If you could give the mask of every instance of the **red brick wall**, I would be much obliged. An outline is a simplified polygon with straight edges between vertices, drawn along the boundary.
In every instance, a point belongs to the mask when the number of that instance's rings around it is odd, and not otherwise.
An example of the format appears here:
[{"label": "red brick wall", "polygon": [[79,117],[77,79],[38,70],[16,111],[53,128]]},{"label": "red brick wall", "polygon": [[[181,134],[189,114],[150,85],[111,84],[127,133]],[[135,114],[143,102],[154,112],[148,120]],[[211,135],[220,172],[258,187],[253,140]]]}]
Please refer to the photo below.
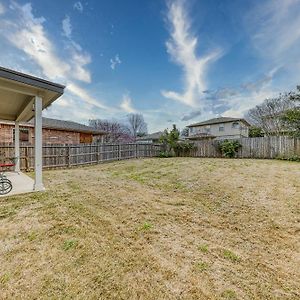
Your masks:
[{"label": "red brick wall", "polygon": [[80,133],[76,132],[71,132],[58,130],[50,129],[43,129],[43,143],[48,144],[79,144],[80,142]]},{"label": "red brick wall", "polygon": [[12,142],[13,134],[13,126],[4,124],[0,124],[0,143],[10,143]]},{"label": "red brick wall", "polygon": [[[43,143],[48,144],[79,144],[80,142],[80,133],[78,132],[64,131],[60,130],[48,129],[43,129]],[[14,125],[6,124],[0,124],[0,143],[13,143],[13,131]],[[29,143],[33,144],[34,142],[34,128],[32,127],[27,127],[29,130]],[[24,127],[25,129],[25,126],[21,126]]]}]

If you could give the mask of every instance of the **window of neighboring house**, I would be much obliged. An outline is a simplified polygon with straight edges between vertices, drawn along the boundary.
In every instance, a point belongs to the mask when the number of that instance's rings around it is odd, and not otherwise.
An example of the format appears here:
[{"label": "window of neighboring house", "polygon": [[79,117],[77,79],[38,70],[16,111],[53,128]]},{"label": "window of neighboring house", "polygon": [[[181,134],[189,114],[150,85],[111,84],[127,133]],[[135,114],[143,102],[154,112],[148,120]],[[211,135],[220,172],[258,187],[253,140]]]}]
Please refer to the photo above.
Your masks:
[{"label": "window of neighboring house", "polygon": [[222,124],[219,124],[219,131],[224,131],[225,129],[224,123],[220,123]]},{"label": "window of neighboring house", "polygon": [[190,134],[193,134],[194,133],[194,129],[195,128],[191,127],[190,127],[189,131],[190,129]]},{"label": "window of neighboring house", "polygon": [[237,129],[239,129],[239,122],[233,122],[232,124],[232,128]]},{"label": "window of neighboring house", "polygon": [[[20,128],[19,131],[20,138],[20,142],[29,142],[29,129],[27,128]],[[13,129],[13,142],[15,139],[15,129]]]},{"label": "window of neighboring house", "polygon": [[206,133],[210,133],[210,129],[211,129],[210,125],[206,125],[205,127],[205,131]]}]

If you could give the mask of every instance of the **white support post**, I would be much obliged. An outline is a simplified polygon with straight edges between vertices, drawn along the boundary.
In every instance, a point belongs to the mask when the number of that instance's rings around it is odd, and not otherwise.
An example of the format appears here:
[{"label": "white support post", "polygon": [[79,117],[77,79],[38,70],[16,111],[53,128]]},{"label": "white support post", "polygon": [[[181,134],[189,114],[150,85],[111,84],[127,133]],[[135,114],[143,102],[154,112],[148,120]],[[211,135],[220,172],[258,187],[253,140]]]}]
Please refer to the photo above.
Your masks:
[{"label": "white support post", "polygon": [[15,166],[14,168],[15,172],[20,172],[20,137],[19,122],[15,122],[15,136],[14,140],[15,148]]},{"label": "white support post", "polygon": [[35,96],[34,106],[35,114],[35,118],[34,122],[35,128],[35,140],[34,138],[35,146],[35,177],[34,190],[36,191],[40,191],[44,190],[44,188],[42,180],[42,98],[38,96]]}]

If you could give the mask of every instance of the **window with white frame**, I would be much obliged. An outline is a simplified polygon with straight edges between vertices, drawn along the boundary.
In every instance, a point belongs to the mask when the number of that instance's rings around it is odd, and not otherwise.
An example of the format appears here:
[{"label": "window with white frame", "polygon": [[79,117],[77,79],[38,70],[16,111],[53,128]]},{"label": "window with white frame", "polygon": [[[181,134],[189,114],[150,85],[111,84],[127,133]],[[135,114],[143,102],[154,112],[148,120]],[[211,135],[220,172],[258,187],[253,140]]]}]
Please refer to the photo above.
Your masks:
[{"label": "window with white frame", "polygon": [[210,125],[206,125],[205,127],[205,131],[206,133],[210,133],[211,127]]},{"label": "window with white frame", "polygon": [[222,124],[219,124],[219,131],[225,131],[225,127],[224,123],[220,123]]},{"label": "window with white frame", "polygon": [[232,123],[232,128],[237,129],[239,129],[239,125],[240,126],[238,121]]}]

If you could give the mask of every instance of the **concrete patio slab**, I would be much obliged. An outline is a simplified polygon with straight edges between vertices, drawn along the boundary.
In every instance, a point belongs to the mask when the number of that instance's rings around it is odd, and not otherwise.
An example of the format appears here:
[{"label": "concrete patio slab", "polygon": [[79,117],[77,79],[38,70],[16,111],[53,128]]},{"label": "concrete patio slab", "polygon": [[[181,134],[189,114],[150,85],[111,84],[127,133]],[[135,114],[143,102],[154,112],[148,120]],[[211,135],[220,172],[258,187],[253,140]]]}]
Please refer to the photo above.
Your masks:
[{"label": "concrete patio slab", "polygon": [[28,176],[21,172],[7,172],[5,173],[8,179],[11,180],[13,186],[12,191],[5,195],[0,195],[0,197],[5,197],[7,196],[20,194],[32,192],[34,191],[34,180]]}]

